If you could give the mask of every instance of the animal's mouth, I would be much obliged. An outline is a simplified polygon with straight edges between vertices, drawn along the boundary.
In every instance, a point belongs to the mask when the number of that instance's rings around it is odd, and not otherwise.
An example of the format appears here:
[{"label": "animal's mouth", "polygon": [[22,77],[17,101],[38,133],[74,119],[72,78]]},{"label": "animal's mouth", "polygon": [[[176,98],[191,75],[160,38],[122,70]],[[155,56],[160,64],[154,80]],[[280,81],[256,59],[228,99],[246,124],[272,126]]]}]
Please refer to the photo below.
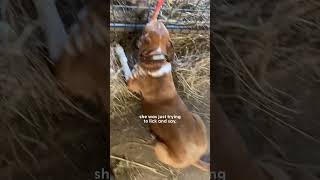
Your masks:
[{"label": "animal's mouth", "polygon": [[142,56],[142,60],[151,60],[155,61],[162,60],[166,60],[168,59],[168,55],[166,53],[160,52],[155,52],[155,50],[146,50],[141,54]]},{"label": "animal's mouth", "polygon": [[165,54],[153,54],[155,55],[143,56],[141,57],[143,61],[144,60],[157,61],[167,60],[168,58],[169,57]]}]

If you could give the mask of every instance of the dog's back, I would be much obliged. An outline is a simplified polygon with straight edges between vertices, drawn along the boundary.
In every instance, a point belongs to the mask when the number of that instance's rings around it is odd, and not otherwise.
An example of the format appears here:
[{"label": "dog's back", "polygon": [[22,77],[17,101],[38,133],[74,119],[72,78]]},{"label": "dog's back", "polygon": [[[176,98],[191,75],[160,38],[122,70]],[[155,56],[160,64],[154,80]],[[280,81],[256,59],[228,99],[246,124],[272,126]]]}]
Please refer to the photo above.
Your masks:
[{"label": "dog's back", "polygon": [[166,163],[173,167],[178,168],[185,168],[189,166],[197,163],[203,155],[207,152],[208,148],[208,142],[207,137],[206,128],[201,118],[197,115],[190,112],[185,105],[179,96],[177,96],[169,102],[168,100],[166,105],[160,104],[144,108],[144,111],[148,111],[147,109],[154,108],[158,109],[151,114],[160,114],[165,115],[170,122],[162,123],[156,123],[150,125],[151,129],[158,138],[159,142],[156,144],[155,151],[157,156],[161,161]]},{"label": "dog's back", "polygon": [[[150,123],[151,131],[156,135],[157,139],[155,147],[155,152],[158,159],[164,163],[176,168],[184,168],[191,165],[197,164],[200,160],[201,156],[205,154],[208,148],[208,144],[206,128],[201,118],[197,115],[190,112],[178,94],[175,87],[172,76],[171,71],[163,74],[158,72],[164,71],[170,63],[162,61],[162,66],[160,61],[156,63],[144,62],[138,63],[136,74],[144,74],[143,70],[152,74],[151,75],[137,76],[133,79],[129,80],[128,84],[130,91],[134,86],[134,90],[143,96],[143,114],[150,116],[156,116],[152,119],[165,120],[164,122],[160,122]],[[202,169],[204,170],[208,170],[209,166]],[[152,75],[158,75],[155,77]]]}]

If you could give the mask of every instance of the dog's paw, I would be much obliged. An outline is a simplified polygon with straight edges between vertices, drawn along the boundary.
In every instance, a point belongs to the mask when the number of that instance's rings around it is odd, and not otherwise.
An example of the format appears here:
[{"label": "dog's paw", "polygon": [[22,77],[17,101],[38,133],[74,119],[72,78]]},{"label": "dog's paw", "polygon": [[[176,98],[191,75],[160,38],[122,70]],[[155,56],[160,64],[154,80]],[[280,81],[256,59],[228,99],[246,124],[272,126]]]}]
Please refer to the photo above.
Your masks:
[{"label": "dog's paw", "polygon": [[135,78],[136,79],[142,77],[142,78],[147,75],[146,71],[138,65],[136,64],[133,69],[132,71],[132,75],[131,78]]}]

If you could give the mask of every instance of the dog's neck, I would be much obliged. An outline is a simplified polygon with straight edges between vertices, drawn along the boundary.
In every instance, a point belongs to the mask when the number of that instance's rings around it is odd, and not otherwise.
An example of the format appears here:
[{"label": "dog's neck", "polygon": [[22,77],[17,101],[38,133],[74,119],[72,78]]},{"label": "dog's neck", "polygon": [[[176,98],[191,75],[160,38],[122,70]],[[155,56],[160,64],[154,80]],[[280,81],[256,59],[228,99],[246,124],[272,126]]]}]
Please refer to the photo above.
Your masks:
[{"label": "dog's neck", "polygon": [[154,61],[150,63],[143,62],[140,64],[141,70],[145,72],[144,73],[156,78],[161,77],[169,73],[171,73],[172,69],[171,63],[165,62],[156,61],[155,63]]},{"label": "dog's neck", "polygon": [[172,69],[171,65],[170,63],[166,63],[162,66],[161,67],[161,68],[155,71],[149,71],[148,74],[153,77],[161,77],[166,74],[171,73]]}]

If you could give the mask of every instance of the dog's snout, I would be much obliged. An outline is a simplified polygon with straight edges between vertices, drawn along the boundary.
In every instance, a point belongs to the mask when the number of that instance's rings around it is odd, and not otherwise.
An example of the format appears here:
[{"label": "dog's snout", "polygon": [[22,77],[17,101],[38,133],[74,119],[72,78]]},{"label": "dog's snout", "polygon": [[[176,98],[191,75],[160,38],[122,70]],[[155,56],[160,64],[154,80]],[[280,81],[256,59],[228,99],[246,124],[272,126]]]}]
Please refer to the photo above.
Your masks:
[{"label": "dog's snout", "polygon": [[163,50],[159,47],[158,48],[154,50],[149,53],[150,57],[152,55],[158,55],[163,54]]}]

